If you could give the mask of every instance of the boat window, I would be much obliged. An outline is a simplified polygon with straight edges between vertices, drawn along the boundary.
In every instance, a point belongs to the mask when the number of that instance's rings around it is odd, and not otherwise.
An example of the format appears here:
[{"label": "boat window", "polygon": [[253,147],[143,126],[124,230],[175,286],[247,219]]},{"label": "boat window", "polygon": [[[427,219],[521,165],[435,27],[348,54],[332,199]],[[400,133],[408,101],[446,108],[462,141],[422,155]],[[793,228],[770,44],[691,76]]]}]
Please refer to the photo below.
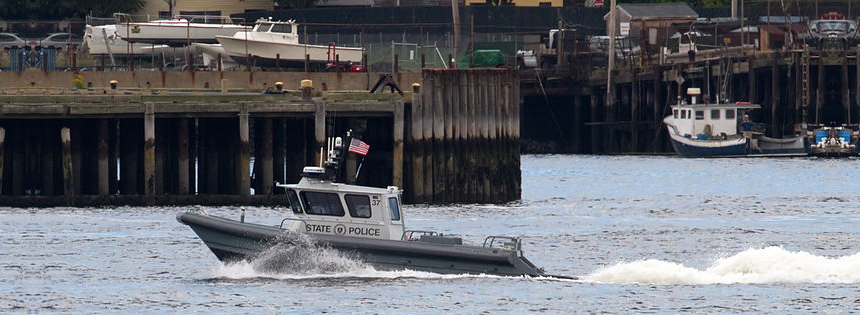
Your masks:
[{"label": "boat window", "polygon": [[673,111],[673,117],[676,119],[680,118],[679,117],[679,113],[677,112],[680,112],[676,109],[674,110]]},{"label": "boat window", "polygon": [[303,212],[301,203],[300,202],[296,193],[294,190],[290,189],[291,190],[287,190],[287,195],[290,203],[290,207],[291,207],[294,213],[301,213]]},{"label": "boat window", "polygon": [[395,197],[390,197],[389,199],[388,197],[389,206],[391,213],[391,220],[394,221],[399,221],[400,219],[400,212],[398,199]]},{"label": "boat window", "polygon": [[720,110],[718,109],[714,109],[712,110],[711,111],[711,117],[709,117],[713,120],[719,120],[720,118]]},{"label": "boat window", "polygon": [[698,120],[704,120],[704,111],[702,110],[698,110],[696,111],[695,112],[695,119]]},{"label": "boat window", "polygon": [[274,24],[271,31],[273,32],[282,33],[291,33],[291,25],[285,24]]},{"label": "boat window", "polygon": [[306,214],[337,216],[344,216],[345,213],[339,196],[335,193],[307,192],[305,190],[301,195]]},{"label": "boat window", "polygon": [[272,26],[272,24],[260,24],[258,27],[257,31],[260,32],[265,32],[269,31],[269,30]]},{"label": "boat window", "polygon": [[735,114],[735,109],[726,109],[725,112],[725,117],[727,120],[734,119],[735,119],[736,115]]},{"label": "boat window", "polygon": [[681,119],[686,119],[687,117],[687,112],[686,110],[682,110],[681,113]]},{"label": "boat window", "polygon": [[346,203],[351,217],[356,218],[371,218],[371,213],[370,198],[365,195],[351,195],[350,194],[343,196]]}]

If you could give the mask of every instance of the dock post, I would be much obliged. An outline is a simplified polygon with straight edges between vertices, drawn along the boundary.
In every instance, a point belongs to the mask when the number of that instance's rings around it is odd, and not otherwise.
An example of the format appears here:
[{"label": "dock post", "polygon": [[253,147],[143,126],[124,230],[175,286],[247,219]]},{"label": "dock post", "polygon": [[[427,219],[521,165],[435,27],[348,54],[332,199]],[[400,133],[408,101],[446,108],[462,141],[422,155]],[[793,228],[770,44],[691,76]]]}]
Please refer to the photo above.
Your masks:
[{"label": "dock post", "polygon": [[596,89],[592,89],[590,101],[590,122],[593,124],[589,127],[591,139],[591,154],[596,154],[600,152],[600,131],[602,130],[601,126],[596,124],[599,120],[599,107],[597,93]]},{"label": "dock post", "polygon": [[315,141],[314,154],[315,159],[312,163],[318,163],[321,167],[323,164],[323,156],[321,150],[325,149],[326,143],[325,144],[326,133],[325,135],[326,127],[326,105],[324,100],[315,101],[314,128],[314,137]]},{"label": "dock post", "polygon": [[848,56],[843,52],[842,60],[841,75],[841,88],[843,108],[846,121],[844,122],[850,125],[851,121],[851,111],[850,96],[851,90],[850,84],[848,78]]},{"label": "dock post", "polygon": [[455,147],[457,168],[455,177],[459,184],[458,194],[459,194],[459,202],[467,202],[471,201],[469,192],[471,184],[470,178],[472,177],[470,171],[469,160],[471,152],[470,138],[468,133],[470,117],[469,108],[469,96],[468,75],[466,71],[457,71],[456,87],[458,91],[458,96],[457,105],[455,116],[457,120],[457,127],[455,133],[457,137]]},{"label": "dock post", "polygon": [[41,195],[48,196],[54,195],[54,158],[57,146],[52,144],[56,143],[57,138],[54,129],[54,124],[50,121],[45,121],[41,127],[43,131],[40,136],[41,152],[39,157],[41,164]]},{"label": "dock post", "polygon": [[639,117],[640,95],[641,91],[640,88],[641,82],[638,75],[634,75],[631,85],[631,94],[630,98],[631,106],[631,124],[630,128],[631,128],[630,152],[639,152]]},{"label": "dock post", "polygon": [[820,124],[821,110],[823,106],[824,100],[824,89],[825,81],[824,60],[819,55],[818,72],[818,81],[817,85],[815,106],[813,110],[815,114],[815,124]]},{"label": "dock post", "polygon": [[63,173],[64,193],[67,204],[71,205],[75,193],[73,181],[74,177],[72,163],[71,133],[69,127],[63,127],[60,132],[63,155],[62,159]]},{"label": "dock post", "polygon": [[398,99],[394,102],[393,121],[393,132],[392,137],[393,141],[392,154],[392,185],[399,187],[403,187],[403,162],[404,146],[403,142],[404,132],[404,102]]},{"label": "dock post", "polygon": [[[273,137],[272,142],[273,154],[273,174],[274,172],[273,181],[283,184],[286,183],[285,172],[286,157],[285,154],[285,119],[281,118],[275,118],[273,126]],[[273,189],[273,194],[283,194],[283,189]]]},{"label": "dock post", "polygon": [[[782,118],[778,113],[778,107],[780,103],[780,92],[779,90],[780,84],[779,80],[781,76],[779,74],[780,69],[778,64],[779,56],[779,52],[772,52],[773,58],[771,68],[771,91],[770,95],[771,101],[771,124],[770,131],[772,137],[781,137],[782,133],[781,128],[782,124],[781,122]],[[845,76],[844,76],[847,80],[847,72],[844,72]]]},{"label": "dock post", "polygon": [[178,183],[177,192],[180,195],[185,195],[189,194],[189,167],[190,169],[189,160],[189,119],[185,118],[179,118],[177,128],[177,158],[178,162],[177,167],[177,185]]},{"label": "dock post", "polygon": [[144,152],[143,156],[144,160],[144,191],[146,196],[151,198],[155,192],[155,127],[154,102],[145,102],[144,127]]},{"label": "dock post", "polygon": [[411,154],[410,173],[410,186],[407,191],[412,203],[421,203],[425,202],[423,185],[424,181],[424,151],[423,128],[423,112],[421,84],[417,83],[412,84],[413,91],[410,117],[411,131],[409,141]]},{"label": "dock post", "polygon": [[475,203],[480,201],[480,197],[478,177],[474,176],[480,168],[478,155],[481,149],[478,146],[480,124],[478,120],[479,108],[479,85],[474,71],[466,71],[467,106],[465,110],[466,116],[470,118],[468,122],[467,131],[467,152],[468,156],[466,165],[467,167],[466,171],[473,175],[467,178],[467,202]]},{"label": "dock post", "polygon": [[273,123],[272,118],[267,117],[262,119],[262,138],[256,142],[261,145],[257,149],[257,158],[255,163],[260,163],[260,166],[255,168],[261,171],[260,182],[257,183],[255,194],[262,195],[271,195],[273,191],[274,176],[273,171]]},{"label": "dock post", "polygon": [[239,177],[238,181],[239,195],[248,197],[250,194],[250,162],[249,111],[247,102],[239,105],[239,138],[240,146],[239,159],[237,162],[237,166],[239,169],[238,175]]},{"label": "dock post", "polygon": [[434,100],[432,104],[432,116],[433,123],[432,134],[433,158],[433,201],[438,203],[446,201],[446,195],[447,191],[446,182],[446,166],[444,141],[445,139],[445,107],[446,103],[443,82],[445,78],[443,71],[437,71],[433,73],[434,78],[433,87]]},{"label": "dock post", "polygon": [[5,171],[5,148],[6,132],[5,127],[0,127],[0,196],[2,196],[3,180],[4,176],[3,175]]},{"label": "dock post", "polygon": [[434,91],[434,70],[423,71],[423,85],[424,89],[422,93],[422,110],[423,114],[422,125],[422,141],[424,149],[423,169],[424,173],[421,177],[424,181],[423,185],[424,191],[424,202],[434,202],[434,184],[433,173],[434,167],[433,158],[434,154],[433,141],[433,125],[434,121],[433,117]]},{"label": "dock post", "polygon": [[98,122],[98,142],[97,146],[98,164],[97,170],[98,182],[98,196],[105,196],[109,194],[109,156],[109,127],[107,119],[100,119]]}]

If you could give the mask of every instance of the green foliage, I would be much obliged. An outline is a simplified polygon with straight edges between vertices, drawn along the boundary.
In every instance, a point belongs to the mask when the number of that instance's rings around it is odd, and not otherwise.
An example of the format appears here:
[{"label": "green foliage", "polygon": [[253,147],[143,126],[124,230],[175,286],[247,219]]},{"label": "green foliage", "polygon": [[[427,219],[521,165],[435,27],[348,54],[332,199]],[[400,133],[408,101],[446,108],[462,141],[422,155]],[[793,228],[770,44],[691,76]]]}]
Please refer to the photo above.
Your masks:
[{"label": "green foliage", "polygon": [[147,0],[0,0],[0,19],[16,20],[27,19],[57,20],[67,18],[83,18],[88,15],[103,17],[108,17],[117,12],[133,13],[141,9],[145,4]]}]

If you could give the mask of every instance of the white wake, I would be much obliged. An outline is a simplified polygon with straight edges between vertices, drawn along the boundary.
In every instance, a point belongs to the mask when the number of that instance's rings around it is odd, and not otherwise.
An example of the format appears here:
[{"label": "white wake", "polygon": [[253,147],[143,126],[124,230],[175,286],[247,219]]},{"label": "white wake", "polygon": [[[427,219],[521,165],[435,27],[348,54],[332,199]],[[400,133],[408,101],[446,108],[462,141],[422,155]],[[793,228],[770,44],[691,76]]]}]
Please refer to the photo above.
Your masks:
[{"label": "white wake", "polygon": [[830,258],[801,251],[796,252],[788,251],[781,247],[768,247],[756,249],[752,248],[731,256],[718,259],[708,268],[703,270],[687,267],[677,263],[652,259],[618,264],[598,270],[584,277],[585,280],[600,283],[625,284],[688,284],[692,285],[741,283],[748,284],[787,283],[860,283],[860,253],[848,256]]}]

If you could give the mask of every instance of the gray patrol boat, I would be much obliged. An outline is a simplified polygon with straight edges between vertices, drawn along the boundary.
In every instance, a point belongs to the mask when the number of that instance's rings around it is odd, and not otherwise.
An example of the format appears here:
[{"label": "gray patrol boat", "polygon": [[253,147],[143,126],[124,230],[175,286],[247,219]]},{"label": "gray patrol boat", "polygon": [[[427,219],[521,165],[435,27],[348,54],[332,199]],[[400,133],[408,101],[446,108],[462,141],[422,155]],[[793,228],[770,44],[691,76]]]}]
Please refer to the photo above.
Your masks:
[{"label": "gray patrol boat", "polygon": [[244,214],[239,221],[197,212],[184,212],[176,215],[178,221],[189,226],[221,261],[228,262],[253,259],[275,245],[282,244],[302,246],[304,239],[318,246],[330,247],[369,264],[379,270],[401,270],[405,269],[450,274],[487,274],[509,276],[546,276],[543,271],[523,256],[520,238],[507,236],[488,236],[481,245],[465,245],[460,237],[446,236],[436,232],[405,229],[404,215],[401,211],[401,191],[398,187],[378,188],[336,183],[332,179],[337,167],[329,167],[340,163],[327,163],[327,167],[307,167],[303,171],[303,176],[298,184],[277,186],[285,189],[293,215],[282,220],[279,225],[270,226],[244,222]]}]

